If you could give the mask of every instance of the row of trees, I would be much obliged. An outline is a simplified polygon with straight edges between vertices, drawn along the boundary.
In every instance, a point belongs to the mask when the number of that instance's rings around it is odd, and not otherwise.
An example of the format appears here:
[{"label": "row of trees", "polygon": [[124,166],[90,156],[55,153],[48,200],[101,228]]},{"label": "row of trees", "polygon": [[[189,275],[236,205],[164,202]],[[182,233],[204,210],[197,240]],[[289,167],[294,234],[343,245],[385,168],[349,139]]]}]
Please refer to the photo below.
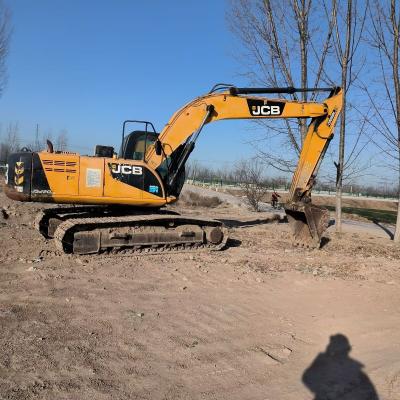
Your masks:
[{"label": "row of trees", "polygon": [[265,165],[257,159],[252,159],[248,160],[241,160],[230,167],[220,168],[213,168],[205,166],[195,161],[189,162],[186,166],[186,175],[187,179],[195,181],[214,182],[219,182],[225,185],[233,184],[234,185],[238,183],[243,175],[242,170],[247,169],[252,171],[250,175],[258,174],[257,183],[259,178],[262,185],[269,187],[276,187],[278,188],[287,187],[289,181],[284,177],[279,177],[271,178],[265,175]]},{"label": "row of trees", "polygon": [[21,138],[18,122],[8,124],[4,131],[0,130],[0,164],[5,164],[10,153],[18,151],[24,147],[33,151],[39,151],[45,149],[47,145],[47,140],[54,141],[54,149],[61,151],[66,151],[68,147],[68,134],[66,130],[62,130],[53,138],[52,132],[48,132],[45,134],[40,134],[38,125],[36,128],[36,133],[28,136],[35,138],[28,141]]},{"label": "row of trees", "polygon": [[[365,174],[367,167],[376,164],[377,155],[380,163],[396,174],[400,184],[400,103],[399,62],[400,1],[392,0],[231,0],[229,19],[232,30],[243,46],[244,52],[238,56],[242,71],[251,84],[259,86],[292,86],[304,88],[311,87],[341,85],[344,90],[344,105],[339,128],[339,142],[336,149],[331,148],[327,158],[334,161],[335,168],[334,175],[337,195],[336,214],[336,229],[341,231],[341,201],[343,184]],[[254,141],[260,159],[281,172],[293,172],[307,129],[305,121],[299,120],[285,121],[280,124],[263,122],[269,133]],[[292,99],[304,101],[318,100],[318,92],[293,94]],[[395,240],[400,242],[400,201],[399,208]],[[263,146],[267,142],[276,144],[271,147]],[[374,152],[374,157],[365,154]]]},{"label": "row of trees", "polygon": [[[288,190],[290,186],[290,180],[284,176],[268,177],[265,164],[259,159],[252,159],[248,160],[242,160],[229,167],[221,168],[211,168],[203,165],[197,162],[192,162],[186,166],[186,174],[188,179],[194,181],[225,185],[239,185],[247,182],[262,186],[265,190],[270,189],[283,189]],[[399,187],[391,184],[389,180],[385,180],[379,184],[371,185],[364,185],[350,181],[343,184],[343,193],[373,197],[397,198],[399,194]],[[317,181],[314,187],[315,191],[321,191],[333,193],[337,190],[335,181]]]}]

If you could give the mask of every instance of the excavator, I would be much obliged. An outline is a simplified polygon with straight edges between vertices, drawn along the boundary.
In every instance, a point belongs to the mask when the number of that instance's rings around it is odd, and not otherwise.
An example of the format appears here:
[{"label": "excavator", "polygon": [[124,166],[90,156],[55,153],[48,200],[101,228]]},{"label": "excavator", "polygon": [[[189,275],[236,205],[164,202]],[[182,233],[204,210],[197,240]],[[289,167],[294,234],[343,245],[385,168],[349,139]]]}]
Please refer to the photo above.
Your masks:
[{"label": "excavator", "polygon": [[[333,131],[342,107],[342,89],[338,87],[326,88],[240,88],[233,85],[217,84],[206,94],[194,99],[176,112],[159,134],[150,121],[126,120],[123,125],[121,146],[118,154],[109,146],[97,145],[93,156],[54,150],[52,143],[48,141],[46,150],[37,152],[24,148],[8,157],[5,192],[9,198],[19,201],[54,203],[61,205],[41,211],[35,221],[35,226],[44,237],[54,239],[57,248],[65,253],[86,254],[109,252],[152,252],[206,248],[212,250],[222,249],[226,245],[228,234],[221,221],[181,215],[163,206],[177,202],[185,181],[185,165],[204,126],[215,121],[227,119],[267,119],[310,118],[307,134],[304,139],[296,170],[293,176],[288,199],[284,208],[293,233],[293,244],[312,248],[319,247],[322,235],[327,228],[329,220],[329,212],[312,204],[311,193],[317,171],[333,135]],[[283,99],[282,94],[291,94],[306,91],[329,92],[328,97],[322,102],[306,102]],[[134,130],[127,134],[127,127],[132,123],[141,124],[141,130]],[[264,97],[271,94],[279,95],[274,98]]]}]

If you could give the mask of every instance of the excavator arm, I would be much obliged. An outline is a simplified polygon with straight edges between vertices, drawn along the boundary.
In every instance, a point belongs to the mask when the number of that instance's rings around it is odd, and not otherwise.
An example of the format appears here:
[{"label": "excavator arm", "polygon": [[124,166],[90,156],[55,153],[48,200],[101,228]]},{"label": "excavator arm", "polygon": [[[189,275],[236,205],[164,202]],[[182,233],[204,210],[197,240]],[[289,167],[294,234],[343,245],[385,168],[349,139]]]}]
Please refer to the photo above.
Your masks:
[{"label": "excavator arm", "polygon": [[[342,107],[342,88],[321,89],[269,88],[237,88],[232,86],[221,92],[213,92],[195,99],[176,112],[161,132],[154,146],[149,147],[145,158],[150,167],[157,170],[166,184],[167,189],[172,188],[187,160],[204,125],[215,121],[227,119],[267,119],[311,118],[307,133],[303,143],[298,163],[292,181],[285,209],[288,219],[293,231],[295,243],[309,247],[319,246],[322,233],[326,230],[329,220],[329,212],[311,204],[311,191],[317,171],[332,137],[334,128]],[[322,102],[304,102],[269,98],[253,95],[273,93],[294,93],[298,91],[313,91],[315,90],[330,91],[329,96]]]}]

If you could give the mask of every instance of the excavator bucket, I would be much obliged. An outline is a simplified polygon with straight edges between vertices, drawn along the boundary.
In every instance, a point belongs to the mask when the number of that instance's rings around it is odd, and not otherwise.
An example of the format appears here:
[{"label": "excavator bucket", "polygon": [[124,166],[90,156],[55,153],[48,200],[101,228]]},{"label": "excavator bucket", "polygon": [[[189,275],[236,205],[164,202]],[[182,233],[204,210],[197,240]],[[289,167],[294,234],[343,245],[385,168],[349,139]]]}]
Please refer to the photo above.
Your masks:
[{"label": "excavator bucket", "polygon": [[294,245],[309,248],[319,248],[320,246],[322,234],[325,232],[329,224],[329,212],[328,210],[309,203],[299,205],[295,203],[285,207],[286,214],[293,233],[293,239]]}]

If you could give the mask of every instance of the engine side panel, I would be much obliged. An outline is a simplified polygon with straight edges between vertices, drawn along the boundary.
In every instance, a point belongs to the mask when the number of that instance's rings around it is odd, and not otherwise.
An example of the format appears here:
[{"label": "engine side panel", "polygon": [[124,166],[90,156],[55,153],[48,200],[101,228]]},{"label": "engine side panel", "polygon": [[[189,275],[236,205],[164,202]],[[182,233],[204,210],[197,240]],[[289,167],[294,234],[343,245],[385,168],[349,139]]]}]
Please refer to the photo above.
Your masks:
[{"label": "engine side panel", "polygon": [[96,157],[60,154],[38,153],[49,185],[51,199],[57,203],[96,204],[116,204],[149,207],[159,207],[165,204],[164,192],[162,184],[158,177],[141,161]]},{"label": "engine side panel", "polygon": [[[58,196],[78,196],[79,178],[79,156],[74,154],[62,154],[41,152],[36,155],[39,157],[41,164],[41,169],[39,164],[35,162],[35,173],[32,180],[36,179],[36,188],[32,187],[32,199],[35,199],[35,196],[45,197],[46,195],[46,190],[50,190],[47,195],[55,199]],[[37,191],[43,191],[43,193],[34,193],[35,189]],[[45,187],[46,183],[46,179],[49,187]]]},{"label": "engine side panel", "polygon": [[161,207],[167,202],[173,202],[176,198],[170,198],[166,200],[163,185],[159,177],[143,161],[99,157],[81,156],[74,154],[40,152],[40,153],[21,152],[10,155],[8,162],[6,193],[10,198],[21,201],[32,201],[83,204],[116,204],[146,207]]}]

